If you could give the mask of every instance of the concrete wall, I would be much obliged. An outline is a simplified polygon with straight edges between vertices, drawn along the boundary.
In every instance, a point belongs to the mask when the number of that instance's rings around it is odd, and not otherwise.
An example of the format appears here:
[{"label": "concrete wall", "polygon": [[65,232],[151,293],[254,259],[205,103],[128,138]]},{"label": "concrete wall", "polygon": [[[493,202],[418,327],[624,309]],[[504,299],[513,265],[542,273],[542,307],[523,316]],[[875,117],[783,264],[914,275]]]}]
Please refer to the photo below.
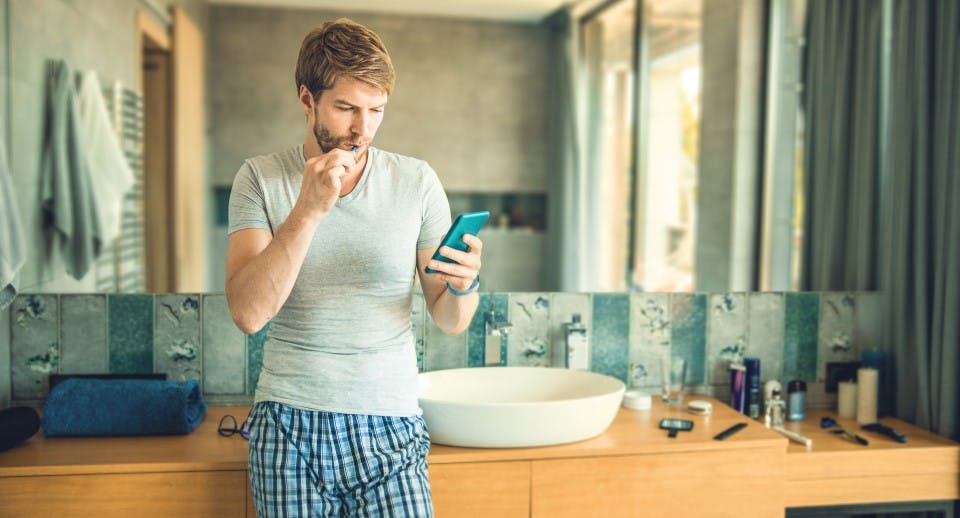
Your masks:
[{"label": "concrete wall", "polygon": [[546,113],[548,33],[537,25],[346,12],[211,6],[210,17],[208,86],[211,105],[213,177],[216,184],[229,185],[242,161],[249,156],[278,150],[303,142],[305,127],[293,76],[301,40],[313,27],[344,15],[373,29],[382,37],[395,64],[397,79],[375,146],[425,159],[435,168],[447,191],[546,192]]},{"label": "concrete wall", "polygon": [[[91,291],[94,287],[93,274],[78,281],[66,275],[59,260],[43,260],[41,213],[39,209],[39,173],[42,139],[45,86],[45,62],[49,59],[65,59],[75,70],[96,70],[103,85],[119,81],[128,86],[135,85],[137,73],[136,66],[139,44],[136,40],[136,14],[139,9],[152,13],[143,3],[126,0],[98,0],[90,3],[65,0],[5,0],[4,12],[9,30],[5,36],[5,74],[1,92],[10,95],[4,111],[4,122],[8,135],[10,165],[25,232],[29,239],[27,261],[22,273],[22,291],[55,291],[62,292]],[[206,30],[206,3],[201,0],[177,1],[202,29]]]},{"label": "concrete wall", "polygon": [[756,289],[754,267],[760,163],[761,129],[761,79],[763,75],[764,17],[764,3],[758,0],[738,0],[723,3],[705,2],[703,13],[703,84],[700,146],[699,197],[697,211],[697,233],[695,267],[697,291],[725,290],[746,291]]},{"label": "concrete wall", "polygon": [[7,14],[9,9],[8,4],[10,0],[2,0],[0,3],[0,137],[4,139],[3,144],[5,148],[9,151],[10,137],[7,131],[7,115],[10,109],[10,104],[7,94],[9,81],[8,60],[7,56],[8,52],[9,28],[7,24],[8,20]]}]

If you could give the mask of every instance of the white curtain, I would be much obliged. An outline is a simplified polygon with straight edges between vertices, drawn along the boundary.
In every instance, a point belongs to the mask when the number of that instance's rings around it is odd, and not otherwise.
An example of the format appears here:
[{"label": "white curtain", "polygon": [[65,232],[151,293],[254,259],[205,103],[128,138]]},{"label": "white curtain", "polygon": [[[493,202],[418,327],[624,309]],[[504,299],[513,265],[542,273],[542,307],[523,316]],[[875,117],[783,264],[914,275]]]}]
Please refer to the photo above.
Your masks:
[{"label": "white curtain", "polygon": [[548,288],[560,291],[603,291],[596,256],[601,253],[598,238],[604,230],[598,206],[602,201],[598,182],[590,176],[590,171],[600,171],[590,161],[587,141],[588,129],[600,123],[591,119],[589,114],[600,115],[596,110],[587,110],[586,70],[581,58],[582,34],[579,21],[573,9],[569,7],[558,11],[544,22],[551,31],[549,119],[549,146],[548,251],[549,255]]},{"label": "white curtain", "polygon": [[589,187],[585,172],[583,146],[581,87],[578,80],[579,44],[578,24],[570,8],[559,10],[544,22],[550,30],[550,99],[549,170],[548,229],[547,248],[551,257],[548,288],[558,291],[586,291],[589,287],[589,222],[587,206]]}]

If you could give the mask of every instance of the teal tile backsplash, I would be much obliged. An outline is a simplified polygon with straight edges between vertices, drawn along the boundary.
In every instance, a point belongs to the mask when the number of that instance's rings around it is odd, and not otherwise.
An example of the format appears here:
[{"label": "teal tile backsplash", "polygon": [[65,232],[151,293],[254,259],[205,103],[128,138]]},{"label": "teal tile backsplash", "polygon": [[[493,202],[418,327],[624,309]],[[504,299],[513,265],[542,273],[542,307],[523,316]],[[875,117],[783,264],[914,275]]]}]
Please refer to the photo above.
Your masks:
[{"label": "teal tile backsplash", "polygon": [[[478,307],[470,325],[464,335],[466,339],[466,364],[455,358],[452,352],[444,356],[445,360],[442,364],[448,366],[440,368],[473,367],[484,366],[485,336],[485,314],[492,310],[494,311],[498,320],[509,319],[509,306],[507,294],[499,293],[480,293]],[[506,353],[509,347],[510,336],[501,336],[501,358],[506,358]],[[426,355],[436,358],[440,355],[431,351],[429,344],[434,342],[433,336],[428,336]],[[439,329],[432,324],[428,315],[426,325],[429,333],[435,330],[440,333]],[[456,344],[458,348],[460,343],[444,335],[440,337],[445,343]],[[437,370],[434,366],[439,364],[435,361],[425,366],[425,371]],[[459,349],[455,352],[459,353]]]},{"label": "teal tile backsplash", "polygon": [[708,383],[706,365],[706,328],[707,324],[706,313],[707,296],[703,294],[689,293],[676,293],[671,296],[671,309],[672,319],[671,336],[671,356],[685,358],[687,362],[687,383],[695,385]]},{"label": "teal tile backsplash", "polygon": [[58,372],[60,360],[59,333],[59,305],[57,295],[29,295],[17,297],[10,307],[11,329],[11,378],[12,399],[33,399],[45,397],[48,389],[46,381],[49,374]]},{"label": "teal tile backsplash", "polygon": [[225,296],[220,294],[204,295],[202,299],[202,322],[203,386],[206,393],[221,395],[241,395],[246,393],[247,352],[246,337],[230,320],[222,317],[229,314]]},{"label": "teal tile backsplash", "polygon": [[170,381],[202,380],[202,369],[203,349],[201,340],[200,295],[169,294],[155,296],[156,307],[154,328],[153,371],[166,373]]},{"label": "teal tile backsplash", "polygon": [[[484,315],[491,307],[514,325],[503,346],[506,366],[553,366],[553,352],[563,343],[563,326],[578,312],[588,330],[591,347],[591,369],[631,383],[649,382],[651,361],[663,353],[688,359],[688,383],[705,389],[727,386],[729,363],[748,355],[761,358],[761,379],[823,381],[825,362],[859,358],[860,350],[878,345],[881,303],[877,293],[823,293],[480,293],[480,306],[467,332],[458,336],[445,335],[433,324],[420,293],[414,294],[411,311],[419,368],[423,371],[483,365]],[[205,395],[212,403],[241,404],[252,402],[262,362],[268,326],[254,335],[244,335],[234,326],[223,294],[43,294],[18,296],[3,317],[10,319],[10,376],[0,373],[0,381],[9,384],[12,401],[38,401],[46,397],[50,373],[166,373],[170,379],[200,379]]]},{"label": "teal tile backsplash", "polygon": [[746,354],[749,320],[748,296],[744,293],[725,293],[709,295],[707,314],[708,318],[706,359],[709,379],[724,379],[729,373],[729,364],[734,363],[741,363]]},{"label": "teal tile backsplash", "polygon": [[108,371],[107,324],[106,297],[97,295],[60,295],[60,341],[61,359],[59,367],[60,371],[80,374],[87,373],[102,373]]},{"label": "teal tile backsplash", "polygon": [[135,295],[118,295],[108,296],[109,360],[110,373],[139,374],[154,372],[153,358],[154,354],[154,295],[137,294]]},{"label": "teal tile backsplash", "polygon": [[765,292],[748,294],[748,335],[745,356],[760,359],[761,378],[765,380],[780,378],[782,371],[782,365],[784,342],[785,319],[784,293]]},{"label": "teal tile backsplash", "polygon": [[783,358],[783,376],[785,380],[799,379],[808,382],[817,382],[818,342],[818,332],[820,309],[820,295],[815,293],[786,293],[785,298],[785,324]]},{"label": "teal tile backsplash", "polygon": [[590,361],[591,371],[615,377],[626,383],[628,379],[629,357],[630,296],[625,294],[595,294],[593,298],[593,331],[590,340]]},{"label": "teal tile backsplash", "polygon": [[[508,337],[508,349],[506,359],[506,365],[525,366],[549,366],[551,361],[549,354],[550,350],[550,310],[549,293],[515,293],[509,295],[509,310],[510,320],[513,326]],[[509,339],[512,335],[516,339]]]},{"label": "teal tile backsplash", "polygon": [[[254,396],[259,376],[263,363],[263,350],[270,324],[268,323],[264,328],[254,334],[246,336],[247,358],[247,373],[246,377],[247,381],[246,392],[247,396]],[[224,312],[229,319],[229,313],[224,307]]]},{"label": "teal tile backsplash", "polygon": [[853,338],[855,330],[855,300],[852,293],[825,293],[820,296],[818,332],[818,367],[817,377],[823,379],[826,375],[826,362],[859,361],[859,351],[854,347]]}]

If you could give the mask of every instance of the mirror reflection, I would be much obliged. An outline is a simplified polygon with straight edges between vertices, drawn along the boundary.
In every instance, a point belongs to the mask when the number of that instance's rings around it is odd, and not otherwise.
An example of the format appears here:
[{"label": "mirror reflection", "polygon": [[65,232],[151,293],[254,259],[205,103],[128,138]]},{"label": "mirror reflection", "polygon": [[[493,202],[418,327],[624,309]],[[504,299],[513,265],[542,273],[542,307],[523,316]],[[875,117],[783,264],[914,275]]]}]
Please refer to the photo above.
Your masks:
[{"label": "mirror reflection", "polygon": [[[22,292],[135,291],[174,292],[223,291],[226,248],[226,208],[233,177],[246,158],[283,149],[302,140],[303,122],[293,76],[302,35],[325,20],[346,16],[375,29],[384,40],[397,69],[397,82],[374,146],[427,160],[444,183],[453,213],[488,209],[494,214],[484,232],[484,291],[580,290],[585,291],[657,291],[790,289],[790,267],[777,284],[759,280],[767,267],[757,262],[771,232],[793,232],[795,221],[766,232],[760,204],[763,95],[764,3],[743,1],[739,17],[701,0],[653,0],[518,2],[507,11],[455,1],[444,10],[381,11],[323,1],[313,8],[279,6],[276,2],[205,1],[89,3],[13,0],[0,4],[7,32],[2,40],[0,98],[4,99],[3,135],[25,247],[18,289]],[[50,145],[50,122],[61,112],[50,104],[50,63],[65,63],[77,79],[94,72],[118,149],[129,166],[129,185],[117,179],[115,232],[100,231],[77,215],[59,228],[52,224],[44,169]],[[69,266],[77,255],[63,235],[92,242],[85,271]],[[102,186],[85,199],[94,206],[108,201]],[[789,251],[771,258],[789,263],[797,255]],[[777,70],[787,76],[795,64],[787,59]],[[788,22],[784,31],[798,33],[798,21]],[[67,200],[84,194],[66,189]],[[781,138],[795,140],[792,129]]]}]

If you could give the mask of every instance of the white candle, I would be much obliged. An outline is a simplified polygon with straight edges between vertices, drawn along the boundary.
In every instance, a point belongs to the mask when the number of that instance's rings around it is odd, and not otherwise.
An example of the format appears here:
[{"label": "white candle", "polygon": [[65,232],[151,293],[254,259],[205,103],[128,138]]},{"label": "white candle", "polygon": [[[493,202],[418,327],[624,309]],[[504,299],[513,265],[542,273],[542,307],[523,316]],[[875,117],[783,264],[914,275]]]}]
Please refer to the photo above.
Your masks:
[{"label": "white candle", "polygon": [[852,418],[856,416],[857,402],[857,383],[852,381],[842,381],[838,383],[838,418]]},{"label": "white candle", "polygon": [[858,371],[858,387],[856,417],[859,424],[868,424],[877,422],[878,371],[877,369],[869,368],[860,368]]}]

